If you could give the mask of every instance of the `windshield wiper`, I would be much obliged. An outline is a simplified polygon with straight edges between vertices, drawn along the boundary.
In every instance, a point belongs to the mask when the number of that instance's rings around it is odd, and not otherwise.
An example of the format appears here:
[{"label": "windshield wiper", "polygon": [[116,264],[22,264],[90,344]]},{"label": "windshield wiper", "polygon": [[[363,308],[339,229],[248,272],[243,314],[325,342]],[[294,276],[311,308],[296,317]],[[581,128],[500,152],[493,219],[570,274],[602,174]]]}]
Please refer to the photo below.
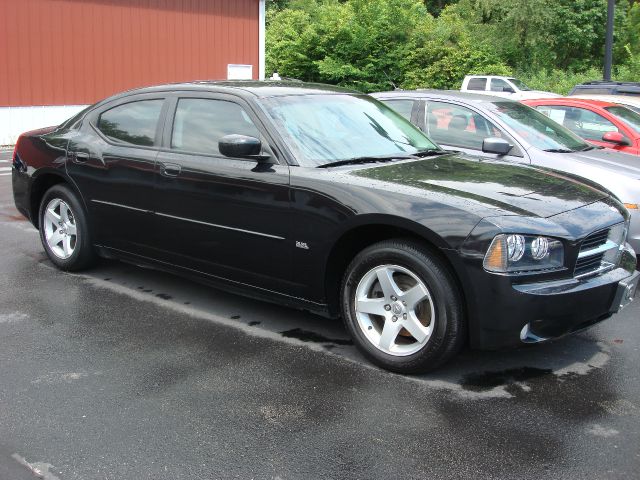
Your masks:
[{"label": "windshield wiper", "polygon": [[421,150],[411,154],[386,155],[376,156],[366,156],[350,158],[350,159],[341,160],[320,165],[316,168],[325,168],[345,165],[384,162],[389,162],[398,160],[417,159],[435,155],[440,155],[450,153],[443,150],[433,149],[426,150]]},{"label": "windshield wiper", "polygon": [[574,151],[569,149],[557,148],[552,148],[551,149],[547,149],[543,150],[546,152],[555,153],[574,153]]},{"label": "windshield wiper", "polygon": [[425,150],[420,150],[411,155],[413,156],[412,157],[422,158],[431,156],[447,154],[452,152],[440,149],[427,149]]},{"label": "windshield wiper", "polygon": [[584,152],[582,151],[589,151],[594,149],[597,147],[590,145],[586,145],[586,146],[576,151]]},{"label": "windshield wiper", "polygon": [[316,168],[323,168],[354,164],[374,163],[379,162],[387,162],[396,160],[409,159],[413,159],[418,158],[412,155],[404,155],[403,154],[390,156],[389,155],[383,156],[368,156],[356,157],[332,162],[320,165]]}]

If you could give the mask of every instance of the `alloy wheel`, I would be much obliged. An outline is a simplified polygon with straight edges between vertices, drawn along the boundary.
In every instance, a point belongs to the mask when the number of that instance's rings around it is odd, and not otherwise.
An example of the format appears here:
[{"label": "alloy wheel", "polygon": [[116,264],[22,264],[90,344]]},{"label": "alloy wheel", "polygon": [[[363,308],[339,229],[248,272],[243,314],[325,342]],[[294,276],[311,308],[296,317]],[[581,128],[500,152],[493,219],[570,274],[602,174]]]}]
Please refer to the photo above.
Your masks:
[{"label": "alloy wheel", "polygon": [[74,213],[66,202],[59,198],[54,198],[46,206],[43,219],[44,234],[48,246],[55,256],[61,259],[67,259],[74,253],[77,241],[77,231]]},{"label": "alloy wheel", "polygon": [[360,280],[355,293],[355,311],[358,325],[370,343],[383,352],[396,356],[407,356],[421,350],[430,339],[434,329],[435,315],[434,303],[428,288],[418,276],[406,268],[398,265],[382,265],[369,270]]}]

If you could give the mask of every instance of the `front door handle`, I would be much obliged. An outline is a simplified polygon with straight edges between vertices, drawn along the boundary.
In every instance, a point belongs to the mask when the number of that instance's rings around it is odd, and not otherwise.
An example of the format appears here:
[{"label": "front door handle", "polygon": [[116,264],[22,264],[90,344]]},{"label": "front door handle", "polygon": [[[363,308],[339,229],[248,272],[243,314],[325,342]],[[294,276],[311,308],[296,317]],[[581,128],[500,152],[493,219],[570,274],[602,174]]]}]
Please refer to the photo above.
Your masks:
[{"label": "front door handle", "polygon": [[162,175],[170,177],[174,177],[178,176],[181,172],[181,166],[176,164],[168,163],[161,163],[161,173]]}]

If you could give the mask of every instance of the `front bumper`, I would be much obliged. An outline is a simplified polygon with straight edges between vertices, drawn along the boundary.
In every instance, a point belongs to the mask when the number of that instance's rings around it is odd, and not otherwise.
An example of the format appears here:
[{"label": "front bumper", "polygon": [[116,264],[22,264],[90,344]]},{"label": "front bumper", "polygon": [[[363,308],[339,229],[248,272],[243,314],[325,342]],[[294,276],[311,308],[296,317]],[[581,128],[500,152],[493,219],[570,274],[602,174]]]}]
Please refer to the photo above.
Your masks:
[{"label": "front bumper", "polygon": [[[476,270],[473,276],[479,276],[473,281],[476,292],[474,310],[469,312],[472,347],[484,349],[493,349],[546,340],[584,329],[609,317],[618,310],[623,300],[630,300],[621,296],[627,285],[636,286],[639,274],[635,270],[636,254],[628,244],[624,251],[621,266],[601,275],[579,279],[573,278],[532,283],[516,283],[514,277],[492,275],[483,271]],[[636,287],[632,293],[627,290],[627,295],[632,297]]]}]

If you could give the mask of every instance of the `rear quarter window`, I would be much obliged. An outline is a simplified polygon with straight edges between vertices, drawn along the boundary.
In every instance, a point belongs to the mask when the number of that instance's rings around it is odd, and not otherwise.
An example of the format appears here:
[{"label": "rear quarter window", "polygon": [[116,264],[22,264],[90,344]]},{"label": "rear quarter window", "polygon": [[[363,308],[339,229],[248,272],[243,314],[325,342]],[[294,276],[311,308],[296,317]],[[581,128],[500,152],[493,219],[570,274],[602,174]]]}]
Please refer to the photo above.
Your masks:
[{"label": "rear quarter window", "polygon": [[142,100],[119,105],[103,112],[98,117],[97,126],[98,130],[109,139],[116,142],[140,146],[153,146],[160,116],[164,102],[162,98],[152,100]]}]

